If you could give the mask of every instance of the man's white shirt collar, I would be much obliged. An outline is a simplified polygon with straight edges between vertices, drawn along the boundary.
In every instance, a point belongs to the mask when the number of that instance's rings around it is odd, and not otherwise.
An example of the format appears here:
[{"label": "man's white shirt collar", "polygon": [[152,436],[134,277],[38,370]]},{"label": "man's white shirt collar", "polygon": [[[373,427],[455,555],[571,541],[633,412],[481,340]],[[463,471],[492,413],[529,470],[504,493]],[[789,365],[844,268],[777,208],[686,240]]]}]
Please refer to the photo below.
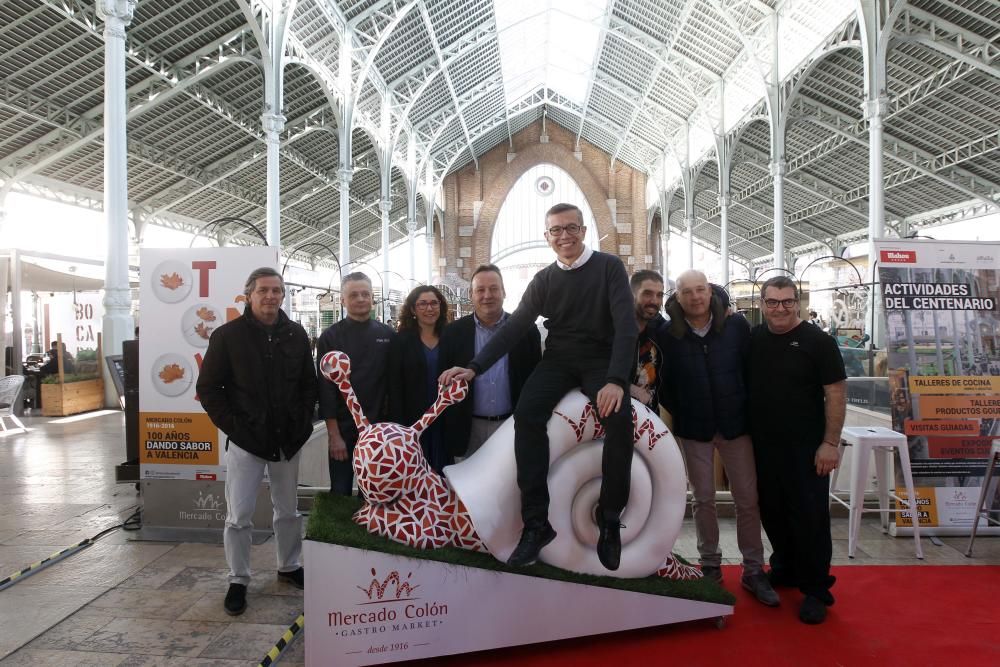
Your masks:
[{"label": "man's white shirt collar", "polygon": [[562,263],[557,257],[556,264],[560,269],[568,271],[578,268],[586,263],[591,257],[594,251],[588,246],[584,244],[584,252],[571,264],[569,265]]}]

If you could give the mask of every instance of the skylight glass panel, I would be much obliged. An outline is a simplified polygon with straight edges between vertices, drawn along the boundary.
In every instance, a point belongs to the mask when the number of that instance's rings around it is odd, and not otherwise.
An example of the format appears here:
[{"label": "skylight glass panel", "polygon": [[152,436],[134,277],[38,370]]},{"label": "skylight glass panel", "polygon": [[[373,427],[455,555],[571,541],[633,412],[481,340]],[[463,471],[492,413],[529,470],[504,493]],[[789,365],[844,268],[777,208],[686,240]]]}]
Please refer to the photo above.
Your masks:
[{"label": "skylight glass panel", "polygon": [[600,33],[608,7],[608,0],[495,0],[495,7],[501,63],[505,86],[507,104],[512,104],[539,88],[547,88],[582,106],[584,101],[600,38]]},{"label": "skylight glass panel", "polygon": [[779,76],[782,80],[802,62],[806,59],[809,55],[833,29],[855,13],[855,3],[845,2],[841,0],[789,0],[779,10],[778,32]]},{"label": "skylight glass panel", "polygon": [[726,75],[725,95],[723,99],[724,109],[725,131],[729,132],[738,124],[766,93],[762,75],[757,69],[753,61],[744,54],[738,60]]}]

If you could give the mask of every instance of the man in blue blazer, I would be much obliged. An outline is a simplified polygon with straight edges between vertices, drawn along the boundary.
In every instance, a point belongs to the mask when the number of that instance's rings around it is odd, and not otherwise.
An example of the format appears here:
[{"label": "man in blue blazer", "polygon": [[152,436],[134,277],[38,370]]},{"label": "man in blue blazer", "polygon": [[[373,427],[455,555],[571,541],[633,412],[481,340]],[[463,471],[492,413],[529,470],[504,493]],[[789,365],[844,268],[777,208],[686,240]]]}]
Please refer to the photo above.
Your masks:
[{"label": "man in blue blazer", "polygon": [[[470,394],[465,400],[448,407],[443,416],[450,445],[455,456],[470,457],[499,427],[512,414],[524,382],[534,369],[541,356],[540,335],[536,326],[530,329],[514,347],[486,372],[475,377],[470,386]],[[441,370],[468,364],[510,315],[503,310],[505,293],[502,275],[498,267],[490,264],[479,266],[472,275],[471,296],[474,313],[459,319],[447,326],[441,337],[439,362]]]}]

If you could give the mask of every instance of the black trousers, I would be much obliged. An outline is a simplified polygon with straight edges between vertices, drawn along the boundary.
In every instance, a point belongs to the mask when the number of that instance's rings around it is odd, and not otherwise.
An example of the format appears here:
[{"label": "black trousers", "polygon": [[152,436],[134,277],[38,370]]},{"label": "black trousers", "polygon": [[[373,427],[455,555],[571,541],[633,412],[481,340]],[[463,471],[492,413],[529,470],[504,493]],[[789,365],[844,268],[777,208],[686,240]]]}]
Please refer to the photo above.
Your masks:
[{"label": "black trousers", "polygon": [[[569,390],[579,387],[595,406],[598,391],[607,384],[608,359],[556,359],[546,356],[536,367],[523,386],[514,414],[515,424],[515,451],[517,467],[517,480],[521,495],[523,521],[526,526],[539,526],[547,522],[549,499],[547,480],[549,465],[549,448],[547,425],[555,407]],[[630,472],[633,449],[633,435],[630,399],[625,391],[619,410],[600,420],[605,432],[602,465],[602,481],[599,501],[605,520],[616,521],[629,500]]]},{"label": "black trousers", "polygon": [[347,459],[343,461],[336,460],[331,457],[328,458],[331,484],[330,494],[336,495],[351,496],[353,492],[354,471],[353,470],[353,454],[356,443],[356,438],[349,440],[345,440],[347,451]]},{"label": "black trousers", "polygon": [[824,598],[835,580],[829,575],[832,552],[829,505],[829,477],[816,475],[814,459],[816,447],[803,443],[775,442],[754,438],[754,446],[758,479],[758,493],[761,522],[774,550],[770,559],[771,568],[784,580],[795,583],[804,594]]}]

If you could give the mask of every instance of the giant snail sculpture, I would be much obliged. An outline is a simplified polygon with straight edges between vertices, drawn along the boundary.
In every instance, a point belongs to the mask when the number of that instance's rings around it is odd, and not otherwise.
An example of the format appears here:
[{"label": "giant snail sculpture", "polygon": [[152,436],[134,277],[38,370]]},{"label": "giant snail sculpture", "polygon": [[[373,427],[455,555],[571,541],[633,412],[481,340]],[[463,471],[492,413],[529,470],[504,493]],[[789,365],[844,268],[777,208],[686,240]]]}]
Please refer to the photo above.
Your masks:
[{"label": "giant snail sculpture", "polygon": [[[360,434],[353,454],[353,468],[364,503],[352,519],[367,530],[397,542],[424,549],[452,546],[489,553],[504,562],[516,547],[522,528],[513,443],[513,420],[508,420],[472,457],[444,469],[444,478],[433,472],[423,455],[418,436],[450,405],[466,398],[468,387],[462,379],[440,388],[436,401],[413,426],[368,422],[350,382],[350,358],[340,351],[330,351],[320,360],[320,373],[340,390]],[[593,514],[599,496],[603,431],[590,401],[577,389],[562,398],[547,425],[550,447],[549,519],[558,537],[542,550],[539,560],[564,569],[587,574],[632,578],[656,575],[672,579],[698,579],[701,571],[676,559],[671,551],[681,527],[686,499],[686,481],[681,454],[672,435],[660,419],[643,404],[632,402],[635,455],[632,463],[630,500],[623,514],[621,567],[613,573],[602,566],[596,553],[598,530]]]}]

